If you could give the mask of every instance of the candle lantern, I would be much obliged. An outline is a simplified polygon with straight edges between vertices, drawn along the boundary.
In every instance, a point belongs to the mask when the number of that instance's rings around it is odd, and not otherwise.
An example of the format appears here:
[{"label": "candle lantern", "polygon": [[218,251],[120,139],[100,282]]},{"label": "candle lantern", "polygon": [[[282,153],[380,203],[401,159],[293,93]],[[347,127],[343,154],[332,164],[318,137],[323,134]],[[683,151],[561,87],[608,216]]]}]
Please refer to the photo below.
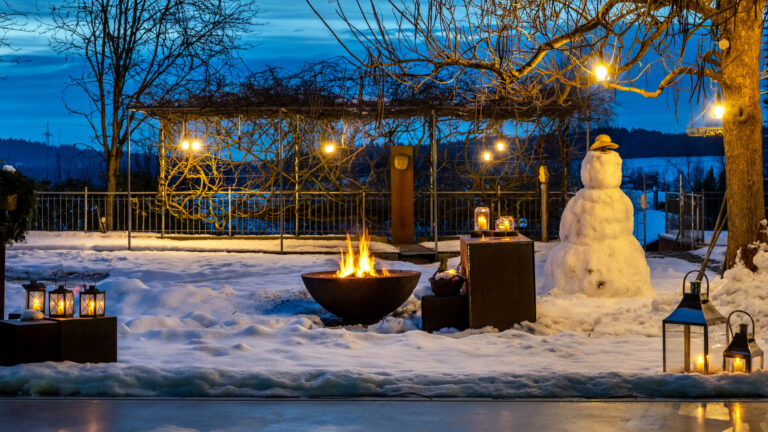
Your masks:
[{"label": "candle lantern", "polygon": [[45,300],[46,288],[44,284],[36,281],[30,281],[30,283],[22,285],[26,292],[25,310],[33,310],[45,313]]},{"label": "candle lantern", "polygon": [[63,285],[59,285],[58,288],[49,293],[49,316],[53,318],[62,318],[74,316],[74,293]]},{"label": "candle lantern", "polygon": [[504,217],[502,217],[495,220],[495,227],[496,231],[509,231],[510,229],[509,221]]},{"label": "candle lantern", "polygon": [[[761,348],[757,344],[755,338],[755,325],[754,320],[751,315],[741,310],[737,310],[729,314],[727,322],[726,338],[732,337],[731,342],[723,353],[723,370],[732,373],[749,373],[759,369],[763,369],[764,354]],[[751,319],[752,325],[752,334],[748,336],[749,324],[740,324],[738,332],[734,334],[730,322],[732,316],[737,313],[742,313]]]},{"label": "candle lantern", "polygon": [[[723,346],[720,335],[725,331],[726,319],[713,305],[709,297],[709,281],[705,274],[697,269],[686,274],[683,280],[683,298],[675,310],[663,320],[663,371],[688,373],[693,372],[705,374],[718,373],[719,369],[715,360],[719,358],[728,342],[728,339]],[[701,280],[690,281],[690,292],[686,292],[686,278],[693,273],[699,273],[703,275],[707,283],[707,290],[706,295],[701,292]]]},{"label": "candle lantern", "polygon": [[81,291],[79,301],[80,316],[89,318],[102,317],[105,315],[105,292],[97,289],[95,285],[90,285],[87,289]]},{"label": "candle lantern", "polygon": [[489,230],[490,222],[490,211],[488,207],[477,207],[474,211],[474,231],[485,231]]}]

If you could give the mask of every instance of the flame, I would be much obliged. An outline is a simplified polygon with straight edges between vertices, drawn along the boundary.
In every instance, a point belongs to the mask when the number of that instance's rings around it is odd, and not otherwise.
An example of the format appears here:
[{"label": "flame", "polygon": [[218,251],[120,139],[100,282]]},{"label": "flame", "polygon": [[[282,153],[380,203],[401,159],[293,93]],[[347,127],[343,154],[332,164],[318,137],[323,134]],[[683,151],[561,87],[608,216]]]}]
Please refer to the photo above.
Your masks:
[{"label": "flame", "polygon": [[365,277],[388,276],[389,272],[383,268],[381,275],[377,274],[374,266],[375,260],[371,254],[369,245],[370,239],[366,230],[361,236],[359,244],[359,253],[356,258],[349,234],[347,234],[347,251],[341,250],[340,269],[336,272],[336,276],[342,278],[350,276],[355,277]]}]

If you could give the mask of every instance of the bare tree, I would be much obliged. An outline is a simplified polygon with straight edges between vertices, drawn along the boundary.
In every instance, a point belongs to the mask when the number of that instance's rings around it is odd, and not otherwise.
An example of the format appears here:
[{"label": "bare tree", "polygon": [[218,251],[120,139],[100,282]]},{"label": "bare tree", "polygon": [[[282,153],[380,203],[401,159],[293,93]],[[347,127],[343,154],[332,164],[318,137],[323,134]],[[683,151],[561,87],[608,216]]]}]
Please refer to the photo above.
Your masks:
[{"label": "bare tree", "polygon": [[726,106],[723,127],[726,161],[728,224],[729,231],[726,268],[733,266],[738,251],[757,240],[760,220],[765,217],[762,175],[762,147],[759,81],[766,73],[760,70],[761,34],[766,0],[650,0],[576,0],[432,0],[418,1],[388,0],[384,9],[375,2],[353,2],[354,17],[339,4],[338,15],[347,25],[343,33],[326,23],[353,58],[366,67],[384,69],[409,85],[420,86],[450,72],[455,76],[471,73],[476,79],[479,92],[504,95],[529,93],[548,83],[559,82],[564,86],[557,98],[577,88],[587,88],[596,82],[595,68],[601,64],[610,79],[603,82],[604,88],[631,92],[650,98],[657,97],[670,88],[676,105],[679,90],[691,91],[691,98],[706,98],[709,87],[720,87]]},{"label": "bare tree", "polygon": [[[204,86],[209,78],[229,68],[239,49],[245,47],[240,36],[252,28],[256,10],[252,0],[75,0],[52,10],[53,26],[50,45],[58,53],[79,57],[84,61],[81,75],[71,77],[69,87],[84,93],[89,105],[82,107],[66,103],[69,110],[84,117],[92,129],[96,144],[104,153],[107,192],[116,192],[121,157],[130,135],[146,120],[128,109],[150,94],[155,99],[168,99]],[[112,200],[107,202],[107,223],[112,226]]]}]

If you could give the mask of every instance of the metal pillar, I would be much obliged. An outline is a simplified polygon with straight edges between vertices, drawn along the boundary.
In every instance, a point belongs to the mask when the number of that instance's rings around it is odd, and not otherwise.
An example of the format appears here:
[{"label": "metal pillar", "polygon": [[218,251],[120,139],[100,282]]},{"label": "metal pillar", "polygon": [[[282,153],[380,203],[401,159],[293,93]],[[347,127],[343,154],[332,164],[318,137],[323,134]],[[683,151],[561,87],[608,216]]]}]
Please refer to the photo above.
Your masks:
[{"label": "metal pillar", "polygon": [[278,200],[279,212],[280,245],[280,253],[284,253],[284,209],[285,205],[283,189],[284,187],[284,155],[283,157],[284,147],[282,133],[282,115],[280,115],[278,119],[278,142],[279,146],[278,153],[279,189],[279,196]]},{"label": "metal pillar", "polygon": [[429,130],[430,134],[431,171],[432,177],[432,224],[434,240],[434,245],[435,261],[439,261],[438,219],[437,181],[437,145],[435,133],[436,123],[436,118],[435,111],[433,110],[430,117],[430,126]]},{"label": "metal pillar", "polygon": [[85,187],[84,190],[84,232],[87,233],[88,231],[88,187]]},{"label": "metal pillar", "polygon": [[132,219],[132,207],[131,184],[131,120],[129,116],[127,127],[127,132],[128,138],[127,146],[128,158],[128,175],[127,182],[128,212],[128,241],[127,245],[129,250],[131,250]]}]

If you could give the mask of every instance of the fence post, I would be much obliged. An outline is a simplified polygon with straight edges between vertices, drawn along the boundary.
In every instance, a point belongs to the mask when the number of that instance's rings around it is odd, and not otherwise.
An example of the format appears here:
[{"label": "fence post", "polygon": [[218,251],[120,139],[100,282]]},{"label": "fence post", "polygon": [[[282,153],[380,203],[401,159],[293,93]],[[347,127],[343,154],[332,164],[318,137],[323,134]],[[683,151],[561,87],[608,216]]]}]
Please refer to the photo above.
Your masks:
[{"label": "fence post", "polygon": [[88,231],[88,187],[86,186],[84,190],[84,232],[87,233]]},{"label": "fence post", "polygon": [[668,207],[669,197],[668,193],[666,189],[666,184],[665,187],[665,198],[664,219],[665,225],[664,232],[666,233],[669,231],[668,226]]},{"label": "fence post", "polygon": [[685,197],[683,187],[682,173],[679,176],[679,212],[678,210],[679,216],[679,231],[678,236],[681,243],[683,242],[685,233],[684,226],[684,201]]},{"label": "fence post", "polygon": [[691,230],[690,234],[691,238],[691,248],[694,249],[695,247],[695,242],[696,238],[695,231],[696,229],[695,224],[696,220],[695,215],[695,199],[694,192],[692,189],[691,194],[691,224],[690,222]]},{"label": "fence post", "polygon": [[362,232],[366,232],[366,193],[364,189],[362,192],[362,212],[361,216],[362,228]]},{"label": "fence post", "polygon": [[548,242],[548,188],[549,174],[546,166],[543,165],[539,167],[539,177],[541,192],[541,238],[542,242]]},{"label": "fence post", "polygon": [[231,237],[232,235],[232,202],[231,187],[228,187],[228,236]]},{"label": "fence post", "polygon": [[490,218],[493,220],[489,221],[489,225],[490,227],[492,223],[493,224],[493,228],[491,229],[495,229],[495,223],[492,221],[500,218],[502,214],[501,197],[500,191],[500,187],[497,183],[496,187],[497,203],[497,214],[495,218]]}]

